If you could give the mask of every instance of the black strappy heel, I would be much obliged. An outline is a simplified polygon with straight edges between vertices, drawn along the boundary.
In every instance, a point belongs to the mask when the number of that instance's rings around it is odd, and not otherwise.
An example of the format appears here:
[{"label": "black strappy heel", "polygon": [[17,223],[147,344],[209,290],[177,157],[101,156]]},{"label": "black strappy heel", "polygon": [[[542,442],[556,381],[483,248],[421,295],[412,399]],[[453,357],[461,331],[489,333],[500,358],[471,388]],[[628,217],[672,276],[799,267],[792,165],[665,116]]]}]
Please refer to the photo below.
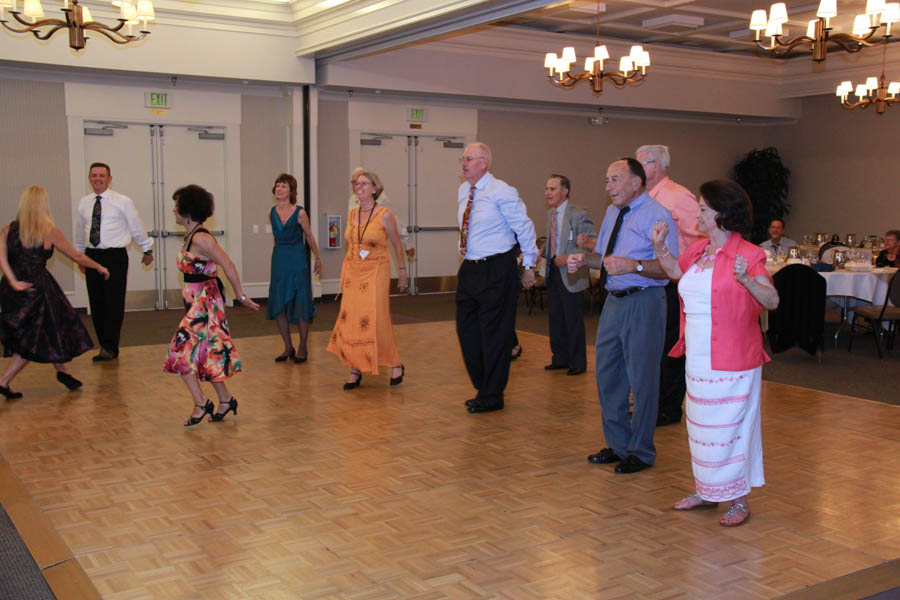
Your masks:
[{"label": "black strappy heel", "polygon": [[198,417],[191,417],[185,422],[184,426],[193,426],[200,423],[208,412],[211,416],[214,412],[214,406],[210,400],[207,400],[206,405],[199,405],[195,404],[196,407],[203,409],[203,413]]},{"label": "black strappy heel", "polygon": [[236,416],[237,412],[238,402],[234,397],[231,397],[228,403],[228,407],[224,412],[220,413],[216,412],[211,414],[210,422],[218,422],[222,421],[229,412],[233,412]]},{"label": "black strappy heel", "polygon": [[290,352],[286,352],[282,354],[275,358],[275,362],[285,362],[289,360],[295,360],[295,349],[291,348]]},{"label": "black strappy heel", "polygon": [[352,370],[350,374],[357,375],[357,380],[350,382],[346,382],[342,385],[344,390],[351,390],[357,388],[361,384],[362,378],[362,373],[358,371]]}]

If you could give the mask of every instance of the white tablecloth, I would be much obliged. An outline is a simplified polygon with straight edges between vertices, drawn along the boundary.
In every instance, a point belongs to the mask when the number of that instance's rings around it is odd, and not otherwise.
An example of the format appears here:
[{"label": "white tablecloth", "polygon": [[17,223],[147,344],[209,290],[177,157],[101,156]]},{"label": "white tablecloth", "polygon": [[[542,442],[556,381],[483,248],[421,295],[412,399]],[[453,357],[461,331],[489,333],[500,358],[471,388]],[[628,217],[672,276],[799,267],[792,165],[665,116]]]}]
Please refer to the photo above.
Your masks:
[{"label": "white tablecloth", "polygon": [[[826,280],[826,296],[837,296],[860,299],[868,303],[878,305],[884,302],[887,294],[889,281],[894,272],[879,269],[873,272],[858,272],[839,270],[818,273]],[[783,268],[783,265],[766,265],[767,269],[771,275]]]}]

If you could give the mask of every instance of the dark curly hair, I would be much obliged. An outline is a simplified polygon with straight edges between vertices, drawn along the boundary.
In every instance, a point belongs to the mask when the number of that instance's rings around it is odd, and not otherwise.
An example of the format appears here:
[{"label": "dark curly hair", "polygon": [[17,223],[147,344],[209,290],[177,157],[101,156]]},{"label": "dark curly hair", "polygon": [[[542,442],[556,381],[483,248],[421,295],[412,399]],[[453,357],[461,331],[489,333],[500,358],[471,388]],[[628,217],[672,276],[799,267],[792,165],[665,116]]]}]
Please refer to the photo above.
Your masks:
[{"label": "dark curly hair", "polygon": [[289,200],[291,205],[296,205],[297,201],[297,188],[298,186],[296,178],[291,175],[286,173],[281,173],[276,179],[272,189],[272,193],[275,194],[275,187],[279,183],[287,183],[290,188]]},{"label": "dark curly hair", "polygon": [[175,201],[176,209],[180,215],[185,216],[198,223],[202,223],[214,213],[214,199],[212,194],[200,186],[195,184],[191,184],[178,189],[173,194],[173,200]]},{"label": "dark curly hair", "polygon": [[726,179],[717,179],[705,183],[700,186],[700,195],[707,205],[718,213],[716,220],[717,225],[725,230],[748,234],[751,230],[753,221],[753,212],[751,200],[743,188],[733,181]]}]

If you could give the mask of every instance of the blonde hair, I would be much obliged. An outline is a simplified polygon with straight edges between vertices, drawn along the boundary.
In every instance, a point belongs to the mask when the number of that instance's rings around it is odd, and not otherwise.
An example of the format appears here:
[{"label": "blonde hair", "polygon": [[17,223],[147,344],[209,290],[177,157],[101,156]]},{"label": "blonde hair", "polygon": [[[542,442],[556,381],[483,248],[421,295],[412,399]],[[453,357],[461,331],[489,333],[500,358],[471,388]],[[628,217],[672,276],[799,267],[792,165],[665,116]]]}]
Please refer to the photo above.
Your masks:
[{"label": "blonde hair", "polygon": [[55,225],[49,211],[48,199],[49,195],[43,187],[36,185],[32,185],[25,189],[20,196],[17,219],[19,226],[19,236],[23,246],[33,248],[43,244],[43,240]]}]

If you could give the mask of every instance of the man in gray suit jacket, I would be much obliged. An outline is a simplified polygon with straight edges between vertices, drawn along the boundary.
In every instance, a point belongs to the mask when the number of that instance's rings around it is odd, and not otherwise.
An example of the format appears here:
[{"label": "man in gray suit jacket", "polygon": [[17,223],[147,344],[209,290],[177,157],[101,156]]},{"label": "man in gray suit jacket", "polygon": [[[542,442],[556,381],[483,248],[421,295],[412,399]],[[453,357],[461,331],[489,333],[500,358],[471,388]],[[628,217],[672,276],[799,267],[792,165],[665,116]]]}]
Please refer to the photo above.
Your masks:
[{"label": "man in gray suit jacket", "polygon": [[586,372],[586,350],[583,311],[583,290],[589,286],[589,270],[584,266],[574,273],[569,273],[566,264],[569,252],[577,252],[576,243],[579,234],[593,234],[594,226],[587,212],[569,203],[570,181],[564,175],[553,174],[546,184],[545,195],[550,207],[547,217],[547,241],[542,252],[547,261],[546,285],[548,294],[550,343],[552,354],[552,362],[545,366],[545,370],[567,369],[567,375],[578,375]]}]

